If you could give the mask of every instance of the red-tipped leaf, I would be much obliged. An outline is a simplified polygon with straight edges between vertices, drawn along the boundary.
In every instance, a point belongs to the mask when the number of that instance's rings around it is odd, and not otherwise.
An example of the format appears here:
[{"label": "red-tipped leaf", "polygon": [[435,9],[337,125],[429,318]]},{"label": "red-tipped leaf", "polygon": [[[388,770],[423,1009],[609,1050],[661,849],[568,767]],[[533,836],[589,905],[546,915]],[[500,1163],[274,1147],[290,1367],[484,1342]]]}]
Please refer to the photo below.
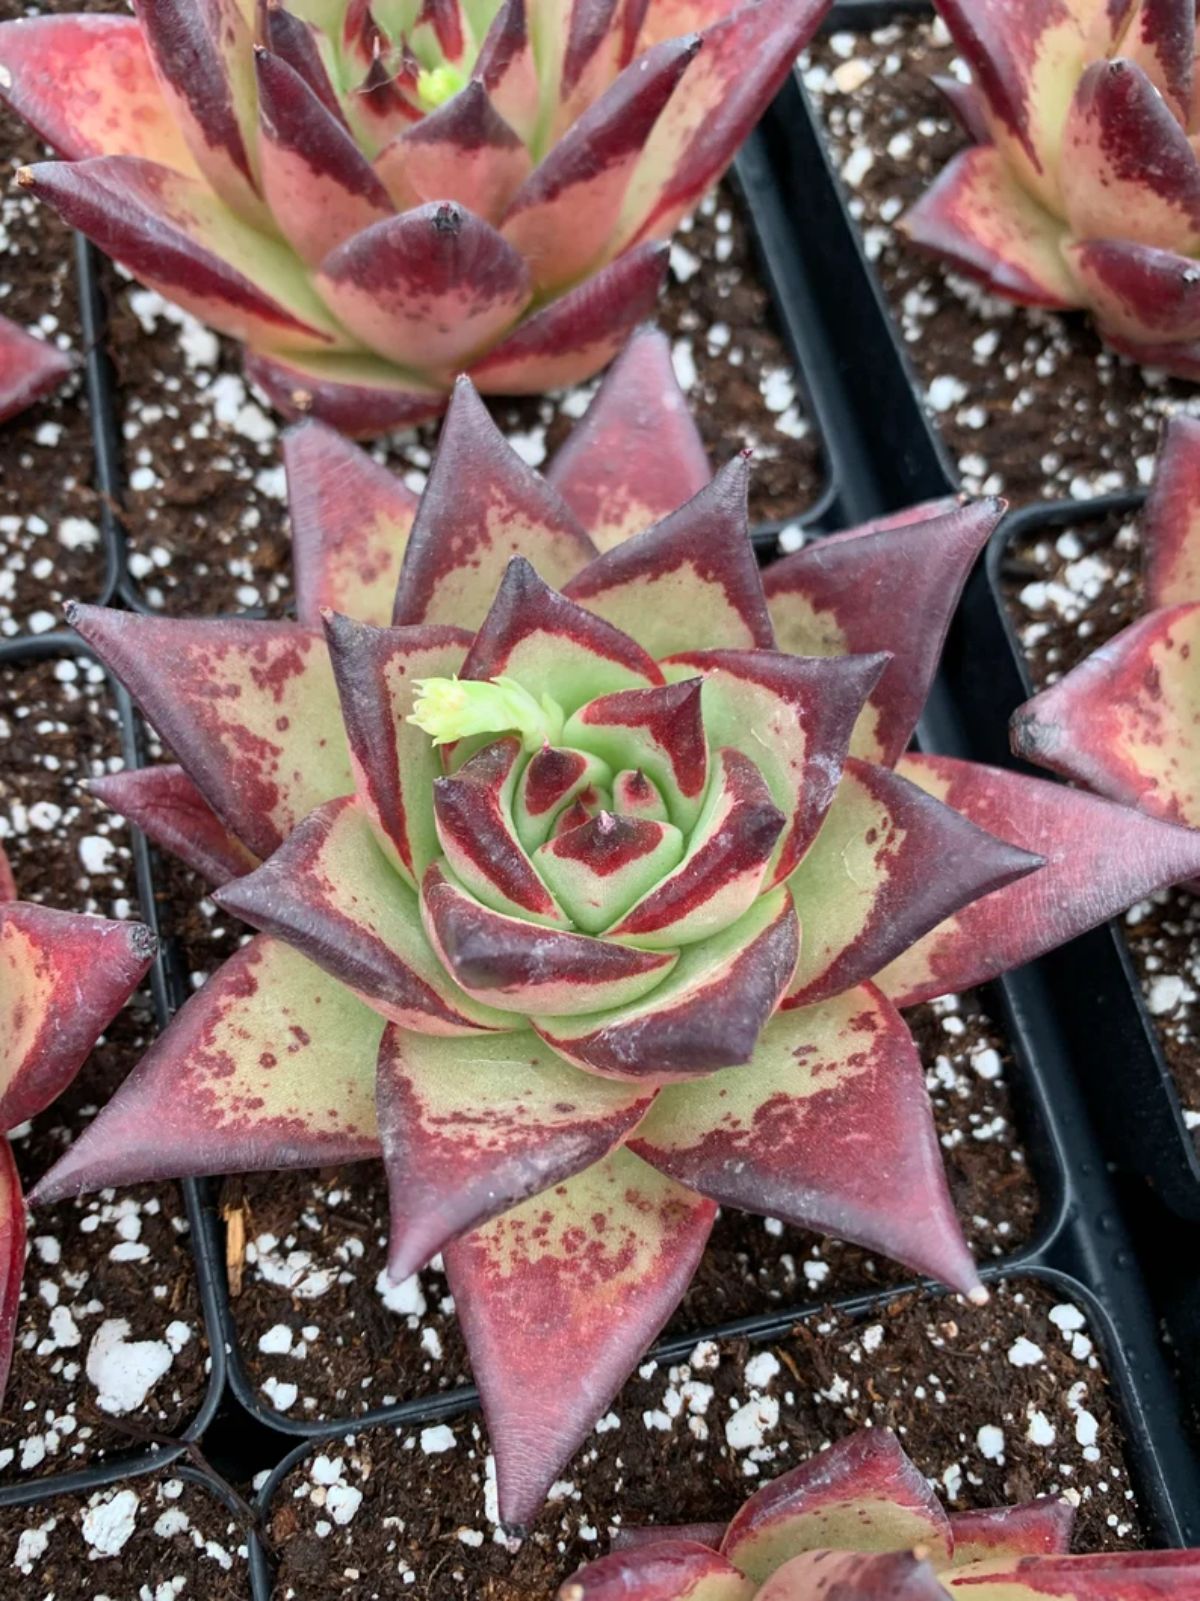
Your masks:
[{"label": "red-tipped leaf", "polygon": [[228,830],[181,767],[170,764],[139,769],[130,769],[91,780],[90,789],[100,800],[141,829],[155,845],[179,858],[215,887],[254,869],[259,859]]},{"label": "red-tipped leaf", "polygon": [[757,1593],[756,1601],[945,1601],[945,1594],[932,1567],[915,1553],[893,1552],[866,1555],[855,1551],[822,1551],[805,1553],[791,1560],[769,1578]]},{"label": "red-tipped leaf", "polygon": [[438,201],[452,200],[490,224],[499,224],[510,202],[531,171],[531,160],[525,144],[495,108],[482,82],[475,77],[454,97],[388,144],[374,161],[377,174],[398,208],[404,209]]},{"label": "red-tipped leaf", "polygon": [[666,800],[672,823],[689,832],[700,813],[709,778],[708,748],[702,710],[702,679],[694,678],[654,689],[621,691],[597,697],[568,719],[564,729],[564,743],[584,748],[603,759],[614,772],[629,768],[645,773]]},{"label": "red-tipped leaf", "polygon": [[285,355],[246,350],[243,358],[246,375],[284,416],[295,421],[314,417],[353,437],[370,437],[436,418],[447,407],[447,391],[372,355],[291,351]]},{"label": "red-tipped leaf", "polygon": [[560,1588],[556,1601],[753,1601],[757,1587],[719,1554],[698,1543],[666,1537],[631,1555],[619,1551],[579,1571]]},{"label": "red-tipped leaf", "polygon": [[1013,1560],[1028,1556],[1056,1555],[1069,1553],[1076,1512],[1070,1502],[1052,1496],[1018,1506],[965,1511],[950,1514],[953,1543],[951,1566],[958,1567],[977,1561],[1004,1558]]},{"label": "red-tipped leaf", "polygon": [[7,318],[0,316],[0,424],[53,392],[74,368],[73,358],[46,341],[36,338]]},{"label": "red-tipped leaf", "polygon": [[1200,339],[1200,273],[1194,260],[1177,252],[1119,239],[1100,239],[1071,244],[1064,250],[1067,261],[1105,333],[1144,345],[1190,342]]}]

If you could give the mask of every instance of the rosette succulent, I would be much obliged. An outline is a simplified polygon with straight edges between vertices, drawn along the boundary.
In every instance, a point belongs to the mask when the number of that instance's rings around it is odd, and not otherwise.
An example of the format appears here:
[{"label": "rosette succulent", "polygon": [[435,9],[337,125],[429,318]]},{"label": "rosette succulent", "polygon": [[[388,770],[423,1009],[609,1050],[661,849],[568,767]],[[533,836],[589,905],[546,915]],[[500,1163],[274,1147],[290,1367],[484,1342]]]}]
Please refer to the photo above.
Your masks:
[{"label": "rosette succulent", "polygon": [[26,1249],[25,1204],[8,1132],[45,1110],[71,1082],[101,1034],[129,998],[147,971],[156,948],[153,933],[141,924],[72,914],[19,900],[6,854],[0,847],[0,1398],[4,1391],[11,1362]]},{"label": "rosette succulent", "polygon": [[559,1589],[558,1601],[878,1601],[1150,1601],[1194,1596],[1200,1583],[1200,1552],[1180,1550],[1069,1556],[1074,1510],[1066,1501],[1045,1499],[1019,1506],[948,1514],[890,1430],[868,1429],[848,1437],[752,1495],[729,1524],[624,1531],[614,1554],[582,1569]]},{"label": "rosette succulent", "polygon": [[918,1054],[896,1005],[978,982],[1126,906],[1149,888],[1200,871],[1200,837],[1054,784],[905,752],[965,575],[1002,510],[997,502],[930,507],[812,546],[761,574],[747,529],[747,458],[711,475],[660,335],[644,333],[620,359],[545,479],[520,462],[465,379],[457,388],[422,498],[319,423],[306,423],[287,440],[298,621],[191,620],[79,606],[73,623],[138,701],[181,765],[102,780],[102,795],[220,884],[219,904],[261,931],[202,988],[37,1191],[47,1197],[158,1175],[311,1165],[383,1154],[392,1191],[392,1273],[404,1278],[441,1251],[491,1424],[503,1516],[523,1523],[683,1295],[721,1202],[827,1230],[883,1251],[970,1294],[982,1291],[950,1202]]},{"label": "rosette succulent", "polygon": [[938,0],[938,10],[970,69],[970,83],[942,82],[975,145],[958,156],[901,224],[910,239],[939,253],[1007,299],[1056,309],[1086,308],[1114,350],[1192,380],[1200,376],[1200,94],[1197,83],[1197,18],[1192,0]]},{"label": "rosette succulent", "polygon": [[48,395],[63,381],[74,366],[71,357],[50,344],[30,334],[6,317],[0,316],[0,423],[4,422]]},{"label": "rosette succulent", "polygon": [[312,412],[350,433],[375,433],[440,413],[457,373],[469,371],[481,392],[536,393],[587,378],[607,363],[654,304],[665,268],[666,239],[728,165],[830,3],[826,0],[137,0],[135,17],[60,14],[0,25],[0,93],[67,160],[23,169],[17,179],[151,287],[247,346],[247,371],[286,413]]}]

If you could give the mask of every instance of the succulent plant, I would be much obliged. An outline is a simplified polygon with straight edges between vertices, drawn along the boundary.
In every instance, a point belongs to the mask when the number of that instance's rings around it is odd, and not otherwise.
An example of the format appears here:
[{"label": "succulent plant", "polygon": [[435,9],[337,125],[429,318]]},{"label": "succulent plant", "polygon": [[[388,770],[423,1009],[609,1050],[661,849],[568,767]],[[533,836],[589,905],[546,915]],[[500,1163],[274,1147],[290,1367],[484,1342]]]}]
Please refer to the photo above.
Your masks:
[{"label": "succulent plant", "polygon": [[606,364],[653,305],[665,270],[665,239],[728,165],[827,9],[830,0],[287,0],[137,0],[135,17],[61,14],[0,25],[0,93],[67,160],[23,169],[18,179],[147,284],[247,346],[247,370],[285,413],[310,412],[353,434],[369,434],[439,414],[457,373],[468,369],[482,392],[535,393],[588,378]]},{"label": "succulent plant", "polygon": [[890,1430],[869,1429],[853,1434],[755,1493],[728,1524],[623,1531],[613,1554],[581,1569],[558,1591],[558,1601],[886,1601],[1156,1601],[1194,1596],[1200,1583],[1200,1552],[1180,1550],[1069,1556],[1074,1510],[1066,1501],[1045,1499],[1019,1506],[948,1514]]},{"label": "succulent plant", "polygon": [[0,424],[52,393],[73,368],[72,358],[52,345],[30,334],[6,317],[0,316]]},{"label": "succulent plant", "polygon": [[1200,829],[1200,746],[1196,718],[1200,678],[1200,423],[1180,416],[1168,425],[1153,487],[1141,521],[1146,614],[1017,711],[1013,721],[1013,747],[1022,756],[1154,816]]},{"label": "succulent plant", "polygon": [[1131,358],[1191,379],[1200,378],[1200,109],[1196,75],[1197,29],[1195,0],[980,0],[936,0],[937,8],[970,69],[970,83],[941,80],[974,145],[957,157],[901,223],[910,239],[942,255],[1004,297],[1037,307],[1089,309],[1108,345]]},{"label": "succulent plant", "polygon": [[1197,836],[1055,784],[930,756],[905,756],[964,577],[1003,508],[945,502],[811,545],[761,574],[747,527],[747,458],[711,477],[661,335],[642,333],[621,357],[544,480],[506,445],[467,379],[457,387],[422,499],[340,436],[310,421],[286,440],[299,620],[190,620],[79,606],[73,623],[140,704],[181,765],[101,780],[102,796],[218,883],[217,902],[262,931],[207,982],[36,1192],[40,1199],[147,1177],[314,1165],[384,1154],[392,1196],[392,1273],[403,1278],[442,1252],[492,1429],[504,1517],[523,1523],[682,1296],[721,1203],[827,1230],[887,1253],[967,1293],[982,1293],[949,1198],[920,1062],[897,1005],[980,982],[1200,867]]},{"label": "succulent plant", "polygon": [[143,978],[155,953],[154,935],[142,924],[78,915],[16,900],[16,888],[6,855],[0,847],[0,1398],[4,1391],[11,1363],[26,1246],[25,1202],[7,1133],[44,1110],[71,1082],[101,1034]]}]

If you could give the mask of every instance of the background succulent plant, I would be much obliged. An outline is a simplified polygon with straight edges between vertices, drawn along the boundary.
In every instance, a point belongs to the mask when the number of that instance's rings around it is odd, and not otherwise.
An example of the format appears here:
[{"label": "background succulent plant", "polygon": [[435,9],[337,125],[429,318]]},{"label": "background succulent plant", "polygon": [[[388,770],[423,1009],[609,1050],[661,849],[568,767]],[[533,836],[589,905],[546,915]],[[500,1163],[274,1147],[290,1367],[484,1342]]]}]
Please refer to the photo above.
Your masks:
[{"label": "background succulent plant", "polygon": [[293,0],[137,0],[136,17],[74,15],[22,19],[0,26],[0,92],[67,161],[24,169],[18,179],[149,285],[248,346],[247,369],[285,412],[313,412],[352,434],[377,432],[441,412],[455,375],[468,369],[482,392],[539,392],[586,378],[606,364],[654,303],[666,264],[662,242],[728,165],[830,3],[826,0]]},{"label": "background succulent plant", "polygon": [[7,318],[0,316],[0,424],[49,394],[64,380],[74,365],[71,357],[51,344],[30,334]]},{"label": "background succulent plant", "polygon": [[1074,1513],[1066,1502],[1048,1499],[1013,1507],[948,1514],[890,1430],[876,1429],[854,1434],[753,1494],[728,1525],[622,1532],[616,1553],[582,1569],[560,1589],[558,1601],[818,1601],[954,1601],[1032,1601],[1038,1597],[1072,1601],[1149,1601],[1153,1598],[1191,1597],[1200,1581],[1200,1551],[1131,1552],[1073,1557],[1068,1554]]},{"label": "background succulent plant", "polygon": [[975,145],[958,156],[901,224],[910,239],[939,253],[1007,299],[1057,309],[1088,308],[1107,342],[1123,354],[1190,379],[1200,377],[1200,109],[1196,77],[1197,31],[1195,0],[1070,0],[1051,6],[1041,0],[936,0],[937,8],[971,70],[971,81],[943,83]]},{"label": "background succulent plant", "polygon": [[296,560],[298,622],[190,621],[81,606],[74,624],[138,700],[182,765],[103,780],[108,801],[221,884],[218,902],[262,931],[204,986],[36,1192],[42,1199],[145,1177],[317,1164],[383,1154],[392,1186],[392,1270],[406,1276],[441,1250],[490,1420],[504,1517],[523,1523],[684,1293],[721,1202],[838,1233],[975,1294],[980,1286],[948,1196],[920,1060],[896,1006],[984,980],[1200,867],[1200,837],[1058,785],[935,757],[905,756],[962,583],[1002,506],[944,502],[812,545],[761,575],[747,529],[745,457],[711,477],[660,335],[635,339],[543,480],[504,443],[468,380],[458,386],[421,501],[356,448],[311,422],[286,441]]}]

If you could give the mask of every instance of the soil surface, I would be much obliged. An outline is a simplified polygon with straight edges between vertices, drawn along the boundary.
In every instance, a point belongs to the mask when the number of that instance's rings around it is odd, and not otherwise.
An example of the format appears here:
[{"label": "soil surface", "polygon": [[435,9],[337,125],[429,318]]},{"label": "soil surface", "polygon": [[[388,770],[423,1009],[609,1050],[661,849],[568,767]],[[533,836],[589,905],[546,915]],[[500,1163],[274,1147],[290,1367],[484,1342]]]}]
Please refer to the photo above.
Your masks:
[{"label": "soil surface", "polygon": [[842,31],[817,41],[804,65],[804,82],[827,128],[833,160],[925,392],[927,405],[970,492],[1004,493],[1018,503],[1047,498],[1082,498],[1138,485],[1148,474],[1164,416],[1180,409],[1200,411],[1197,388],[1138,368],[1105,351],[1086,317],[1027,310],[992,297],[908,244],[896,231],[897,218],[918,198],[966,140],[929,78],[935,73],[964,72],[942,23],[914,17],[861,36]]},{"label": "soil surface", "polygon": [[679,1363],[643,1364],[554,1489],[545,1512],[522,1544],[498,1526],[489,1443],[477,1416],[396,1431],[376,1429],[316,1448],[285,1480],[268,1509],[267,1532],[279,1559],[276,1601],[311,1601],[353,1595],[356,1601],[387,1601],[416,1594],[424,1601],[522,1601],[549,1596],[577,1565],[604,1553],[616,1525],[724,1520],[759,1486],[860,1425],[890,1426],[952,1510],[1062,1494],[1078,1505],[1077,1550],[1136,1546],[1141,1532],[1119,1430],[1083,1312],[1039,1283],[1017,1281],[999,1286],[989,1307],[976,1310],[953,1298],[905,1296],[858,1319],[827,1311],[767,1345],[705,1341]]}]

